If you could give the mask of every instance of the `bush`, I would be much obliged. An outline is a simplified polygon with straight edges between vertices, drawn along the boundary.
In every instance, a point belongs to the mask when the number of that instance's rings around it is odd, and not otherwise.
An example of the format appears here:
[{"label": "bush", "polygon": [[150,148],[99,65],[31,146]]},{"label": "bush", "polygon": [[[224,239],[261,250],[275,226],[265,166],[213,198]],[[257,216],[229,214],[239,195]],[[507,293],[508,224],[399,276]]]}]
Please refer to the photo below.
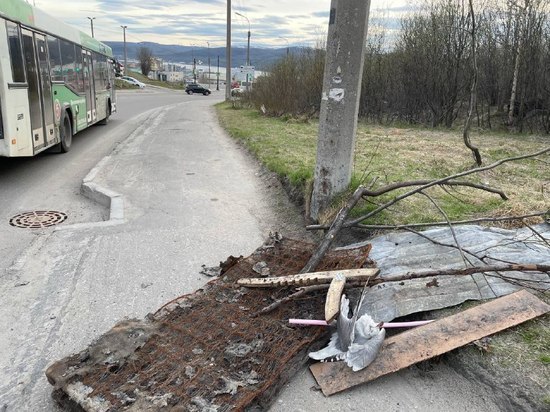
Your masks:
[{"label": "bush", "polygon": [[275,63],[266,76],[258,78],[249,96],[251,104],[265,114],[272,116],[279,116],[288,115],[294,117],[302,116],[311,117],[318,115],[320,107],[325,58],[325,51],[320,49],[303,49],[299,54],[289,54]]}]

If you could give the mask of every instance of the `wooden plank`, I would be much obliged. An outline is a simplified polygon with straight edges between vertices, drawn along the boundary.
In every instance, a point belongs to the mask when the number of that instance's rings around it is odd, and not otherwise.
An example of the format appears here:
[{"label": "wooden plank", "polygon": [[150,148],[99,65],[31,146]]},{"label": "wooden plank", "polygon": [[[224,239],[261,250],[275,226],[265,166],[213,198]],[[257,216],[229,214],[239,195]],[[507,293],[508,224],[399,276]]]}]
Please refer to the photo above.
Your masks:
[{"label": "wooden plank", "polygon": [[550,306],[543,302],[527,291],[522,290],[509,295],[493,300],[462,312],[407,331],[389,338],[384,343],[376,360],[362,371],[354,372],[342,362],[326,363],[319,363],[312,365],[310,369],[325,395],[329,396],[333,394],[397,371],[465,345],[474,341],[493,334],[544,314],[550,311]]},{"label": "wooden plank", "polygon": [[253,278],[247,278],[239,279],[237,283],[243,286],[250,287],[275,287],[296,285],[300,286],[331,283],[332,279],[338,274],[342,274],[348,281],[366,281],[378,275],[380,269],[374,268],[369,268],[365,269],[355,269],[317,272],[281,277]]},{"label": "wooden plank", "polygon": [[338,314],[340,310],[340,306],[341,298],[345,285],[346,281],[346,277],[339,273],[332,280],[328,289],[325,304],[325,319],[327,323],[332,321]]}]

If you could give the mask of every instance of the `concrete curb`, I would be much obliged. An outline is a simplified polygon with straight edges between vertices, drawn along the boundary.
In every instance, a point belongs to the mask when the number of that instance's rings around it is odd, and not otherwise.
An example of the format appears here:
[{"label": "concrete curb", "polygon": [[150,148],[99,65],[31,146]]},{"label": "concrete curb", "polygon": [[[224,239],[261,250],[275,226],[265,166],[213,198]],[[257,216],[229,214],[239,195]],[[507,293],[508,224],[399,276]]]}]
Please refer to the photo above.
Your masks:
[{"label": "concrete curb", "polygon": [[111,154],[103,158],[84,178],[81,187],[81,193],[88,198],[110,209],[109,221],[116,221],[120,223],[124,222],[124,201],[122,195],[112,190],[103,187],[93,182],[93,181],[101,170],[111,159]]},{"label": "concrete curb", "polygon": [[103,187],[93,182],[93,180],[103,165],[109,160],[111,156],[106,156],[93,168],[83,180],[80,192],[89,199],[109,209],[110,211],[108,220],[99,222],[80,223],[64,226],[59,226],[55,231],[64,230],[86,229],[101,227],[109,227],[119,225],[125,223],[124,216],[124,200],[122,195],[109,189]]},{"label": "concrete curb", "polygon": [[148,120],[152,117],[158,116],[168,105],[146,111],[133,119],[138,125],[129,135],[115,146],[111,155],[107,155],[99,161],[93,169],[83,178],[80,190],[81,194],[93,201],[109,209],[109,220],[98,222],[80,223],[64,226],[57,227],[55,231],[88,229],[102,227],[109,227],[119,225],[125,223],[124,212],[124,195],[104,187],[94,182],[94,181],[101,171],[121,149],[127,145],[138,135],[147,129]]}]

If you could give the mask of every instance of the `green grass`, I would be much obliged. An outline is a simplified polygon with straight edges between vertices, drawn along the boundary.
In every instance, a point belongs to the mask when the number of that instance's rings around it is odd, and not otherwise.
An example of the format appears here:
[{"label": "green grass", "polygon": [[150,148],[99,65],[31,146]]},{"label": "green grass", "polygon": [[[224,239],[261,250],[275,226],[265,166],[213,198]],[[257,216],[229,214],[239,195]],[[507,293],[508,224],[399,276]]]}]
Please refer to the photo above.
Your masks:
[{"label": "green grass", "polygon": [[[370,124],[360,121],[358,125],[352,182],[348,194],[360,184],[368,184],[373,178],[377,179],[375,189],[395,182],[425,179],[437,179],[473,168],[473,157],[462,141],[462,132],[458,130],[430,129],[415,127],[386,127]],[[266,117],[251,109],[235,109],[229,104],[223,103],[217,106],[218,116],[223,127],[236,139],[242,142],[267,168],[296,185],[305,189],[313,179],[318,129],[318,121],[300,122],[293,119],[283,119]],[[484,216],[501,216],[547,210],[550,199],[550,159],[547,155],[542,162],[531,160],[508,163],[496,169],[470,176],[468,180],[502,189],[509,197],[509,201],[504,201],[497,195],[468,188],[432,188],[426,191],[444,210],[450,219],[466,219]],[[486,133],[472,133],[472,141],[480,148],[485,166],[503,158],[536,151],[550,144],[548,137]],[[365,223],[399,223],[440,221],[444,219],[440,212],[425,196],[416,195],[401,202]],[[345,196],[337,199],[321,220],[329,221],[345,200]],[[373,209],[373,205],[362,203],[352,212],[352,216],[360,216]],[[411,188],[392,192],[391,194],[373,199],[378,205]]]},{"label": "green grass", "polygon": [[[522,375],[528,377],[534,382],[543,386],[550,381],[550,316],[548,314],[525,323],[516,327],[498,334],[491,344],[490,356],[492,361],[517,371],[520,371]],[[542,299],[548,302],[549,297],[544,295]]]},{"label": "green grass", "polygon": [[217,106],[220,120],[230,135],[242,143],[270,170],[282,177],[286,177],[292,184],[303,186],[313,177],[315,145],[315,141],[312,137],[316,134],[316,126],[312,124],[299,123],[261,116],[258,112],[244,109],[238,110],[227,104],[221,104]]}]

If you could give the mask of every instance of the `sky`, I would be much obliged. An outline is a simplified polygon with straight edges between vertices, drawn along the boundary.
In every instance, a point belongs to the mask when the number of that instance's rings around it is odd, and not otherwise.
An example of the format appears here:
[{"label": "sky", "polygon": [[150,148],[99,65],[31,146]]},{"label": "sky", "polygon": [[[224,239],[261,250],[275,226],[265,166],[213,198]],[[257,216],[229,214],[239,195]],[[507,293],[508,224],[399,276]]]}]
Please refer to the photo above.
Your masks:
[{"label": "sky", "polygon": [[[226,0],[76,0],[69,1],[54,0],[27,0],[46,12],[79,29],[90,33],[91,29],[89,17],[93,18],[94,34],[97,39],[103,41],[123,41],[122,25],[127,26],[125,39],[129,42],[151,42],[203,47],[225,47],[227,5]],[[251,47],[263,47],[312,46],[326,40],[330,0],[232,0],[232,41],[234,46],[246,46],[249,23],[251,34]],[[400,16],[412,8],[409,0],[371,0],[371,28],[381,24],[390,30],[398,30]],[[241,18],[237,13],[247,16]]]}]

